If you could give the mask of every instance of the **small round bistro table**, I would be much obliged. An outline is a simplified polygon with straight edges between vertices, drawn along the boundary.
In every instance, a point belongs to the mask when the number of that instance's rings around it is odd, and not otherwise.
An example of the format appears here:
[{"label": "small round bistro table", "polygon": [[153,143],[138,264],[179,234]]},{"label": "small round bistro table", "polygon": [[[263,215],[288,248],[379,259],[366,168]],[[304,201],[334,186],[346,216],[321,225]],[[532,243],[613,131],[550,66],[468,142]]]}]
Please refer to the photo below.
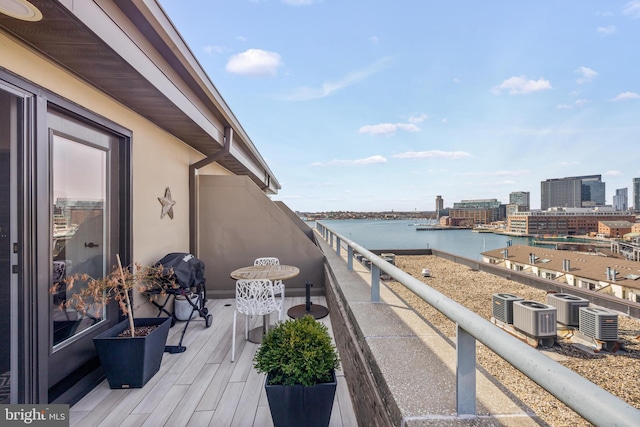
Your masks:
[{"label": "small round bistro table", "polygon": [[[268,279],[273,281],[278,280],[284,280],[292,278],[298,275],[300,271],[298,267],[287,265],[265,265],[261,266],[249,266],[236,269],[229,274],[233,279],[240,280],[261,280]],[[270,320],[270,313],[263,316],[263,322],[262,327],[255,328],[249,331],[249,341],[256,343],[261,343],[264,335],[268,331]]]}]

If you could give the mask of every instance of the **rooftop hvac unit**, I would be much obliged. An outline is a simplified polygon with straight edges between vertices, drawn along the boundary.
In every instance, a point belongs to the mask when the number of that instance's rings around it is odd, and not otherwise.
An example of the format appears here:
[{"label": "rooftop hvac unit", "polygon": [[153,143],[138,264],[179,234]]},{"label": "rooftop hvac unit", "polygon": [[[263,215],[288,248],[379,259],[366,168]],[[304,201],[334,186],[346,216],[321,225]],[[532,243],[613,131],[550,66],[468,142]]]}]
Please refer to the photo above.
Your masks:
[{"label": "rooftop hvac unit", "polygon": [[565,293],[551,293],[547,295],[547,304],[556,307],[557,311],[557,322],[569,326],[579,326],[579,311],[580,307],[589,307],[589,300]]},{"label": "rooftop hvac unit", "polygon": [[598,340],[605,341],[616,341],[618,338],[618,315],[612,311],[596,307],[583,307],[579,309],[579,330],[585,335]]},{"label": "rooftop hvac unit", "polygon": [[515,301],[513,304],[513,327],[533,337],[539,338],[546,337],[555,337],[557,333],[556,315],[557,311],[555,307],[542,303],[534,301],[525,300],[523,301]]},{"label": "rooftop hvac unit", "polygon": [[513,294],[503,293],[497,293],[492,295],[492,309],[493,317],[498,320],[508,324],[513,324],[513,301],[521,301],[524,299]]},{"label": "rooftop hvac unit", "polygon": [[395,254],[393,253],[381,253],[380,256],[382,259],[390,263],[390,264],[395,265]]}]

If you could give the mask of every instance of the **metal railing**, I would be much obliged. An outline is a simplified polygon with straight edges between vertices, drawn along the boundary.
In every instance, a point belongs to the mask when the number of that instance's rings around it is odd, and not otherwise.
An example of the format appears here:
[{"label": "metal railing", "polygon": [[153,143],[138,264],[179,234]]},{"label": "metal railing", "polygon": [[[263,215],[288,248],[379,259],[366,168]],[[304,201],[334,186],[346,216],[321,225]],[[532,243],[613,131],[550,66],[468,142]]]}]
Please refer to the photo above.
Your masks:
[{"label": "metal railing", "polygon": [[632,406],[571,370],[556,362],[517,338],[507,333],[503,333],[492,323],[451,299],[440,293],[356,243],[333,231],[318,221],[315,226],[324,239],[334,249],[334,238],[336,252],[340,257],[343,243],[347,250],[347,268],[352,271],[354,254],[358,253],[371,262],[371,302],[380,302],[380,277],[381,271],[406,287],[458,325],[457,326],[456,359],[456,402],[458,415],[476,415],[476,339],[588,421],[595,425],[620,426],[637,425],[640,419],[640,410]]}]

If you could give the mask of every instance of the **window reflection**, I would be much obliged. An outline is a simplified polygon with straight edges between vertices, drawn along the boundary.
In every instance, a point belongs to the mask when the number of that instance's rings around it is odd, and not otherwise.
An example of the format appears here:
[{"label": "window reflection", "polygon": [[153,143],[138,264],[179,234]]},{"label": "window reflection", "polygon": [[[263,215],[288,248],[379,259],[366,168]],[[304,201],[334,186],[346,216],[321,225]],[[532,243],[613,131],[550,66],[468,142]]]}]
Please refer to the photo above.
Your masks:
[{"label": "window reflection", "polygon": [[83,314],[70,307],[60,310],[60,306],[84,285],[77,280],[71,288],[64,280],[74,274],[87,274],[95,279],[105,275],[105,249],[104,245],[106,185],[106,152],[60,136],[54,136],[52,146],[53,231],[52,241],[53,267],[52,317],[54,336],[54,345],[61,343],[102,320],[106,314],[103,306],[97,313],[94,308]]}]

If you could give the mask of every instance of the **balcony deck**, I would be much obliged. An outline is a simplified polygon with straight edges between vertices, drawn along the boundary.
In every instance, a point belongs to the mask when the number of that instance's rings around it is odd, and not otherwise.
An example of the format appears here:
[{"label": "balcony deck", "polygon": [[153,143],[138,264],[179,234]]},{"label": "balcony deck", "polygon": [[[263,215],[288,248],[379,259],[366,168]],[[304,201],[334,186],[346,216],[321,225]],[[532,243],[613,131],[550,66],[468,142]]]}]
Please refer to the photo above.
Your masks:
[{"label": "balcony deck", "polygon": [[[236,362],[230,363],[231,335],[233,316],[233,299],[217,299],[206,302],[213,319],[211,328],[205,328],[203,319],[197,318],[190,323],[183,341],[188,350],[180,354],[164,354],[160,370],[142,389],[111,390],[105,380],[70,409],[70,426],[110,427],[119,426],[194,426],[273,426],[264,389],[264,374],[258,374],[252,366],[252,359],[259,345],[244,341],[244,316],[238,316],[236,347]],[[343,372],[337,372],[338,385],[330,423],[331,427],[356,427],[357,423]],[[170,331],[168,345],[178,344],[183,322],[178,322]],[[285,312],[291,307],[305,302],[303,297],[285,298]],[[253,316],[250,328],[261,325],[261,316]],[[326,305],[325,297],[312,297],[313,303]],[[330,317],[319,320],[331,329]],[[277,315],[272,314],[272,323]]]}]

